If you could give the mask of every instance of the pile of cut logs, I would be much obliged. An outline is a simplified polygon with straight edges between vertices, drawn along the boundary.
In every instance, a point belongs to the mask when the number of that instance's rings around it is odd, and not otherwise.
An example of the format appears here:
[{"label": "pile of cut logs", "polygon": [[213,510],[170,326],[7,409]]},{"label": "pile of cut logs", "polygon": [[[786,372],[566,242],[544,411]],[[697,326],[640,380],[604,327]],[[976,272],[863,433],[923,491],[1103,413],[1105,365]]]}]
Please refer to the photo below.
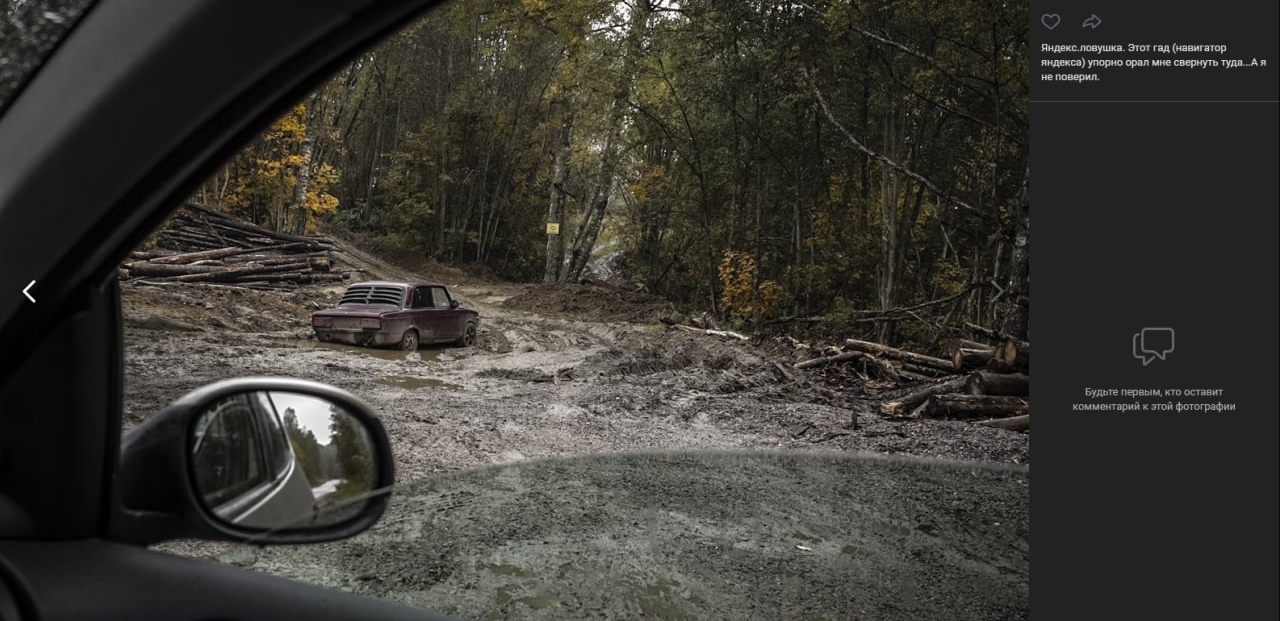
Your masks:
[{"label": "pile of cut logs", "polygon": [[211,283],[257,289],[291,289],[303,284],[342,281],[350,277],[348,273],[331,271],[333,242],[323,238],[299,236],[268,230],[194,203],[186,203],[158,234],[156,249],[131,253],[129,259],[120,266],[119,275],[122,280],[132,280],[138,284]]},{"label": "pile of cut logs", "polygon": [[841,352],[797,363],[796,369],[807,369],[833,364],[854,364],[864,375],[895,384],[911,383],[908,387],[890,392],[880,406],[881,415],[897,419],[919,418],[970,419],[988,426],[1024,431],[1030,428],[1030,381],[1029,377],[1030,343],[1005,337],[995,344],[963,339],[952,340],[945,348],[953,354],[950,360],[894,348],[873,342],[849,339]]}]

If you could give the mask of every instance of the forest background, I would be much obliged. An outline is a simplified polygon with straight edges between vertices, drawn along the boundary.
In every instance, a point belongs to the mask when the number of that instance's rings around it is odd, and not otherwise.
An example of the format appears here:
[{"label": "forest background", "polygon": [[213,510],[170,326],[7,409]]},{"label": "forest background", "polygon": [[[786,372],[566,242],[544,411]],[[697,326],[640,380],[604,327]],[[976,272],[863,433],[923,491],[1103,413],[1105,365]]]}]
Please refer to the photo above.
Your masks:
[{"label": "forest background", "polygon": [[202,187],[192,199],[277,230],[303,234],[321,227],[354,232],[378,249],[415,254],[449,264],[477,264],[505,280],[567,284],[583,279],[591,260],[607,260],[633,284],[740,329],[827,336],[861,335],[884,343],[926,345],[976,324],[1025,341],[1029,332],[1028,8],[1025,2],[897,0],[778,2],[758,0],[506,0],[462,0],[442,5],[351,64],[286,114]]}]

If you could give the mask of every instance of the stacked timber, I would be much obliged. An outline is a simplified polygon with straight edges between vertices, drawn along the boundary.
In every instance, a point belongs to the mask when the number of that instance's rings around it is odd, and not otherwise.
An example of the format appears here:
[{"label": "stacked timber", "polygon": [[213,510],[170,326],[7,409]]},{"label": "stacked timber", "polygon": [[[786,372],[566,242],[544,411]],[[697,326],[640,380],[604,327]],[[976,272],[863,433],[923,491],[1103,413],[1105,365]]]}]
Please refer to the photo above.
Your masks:
[{"label": "stacked timber", "polygon": [[128,261],[120,265],[119,278],[146,285],[158,285],[178,283],[208,283],[256,289],[292,289],[304,284],[338,282],[348,279],[349,273],[332,271],[332,241],[321,238],[292,235],[269,230],[193,203],[187,203],[176,213],[167,226],[158,233],[156,249],[131,253]]},{"label": "stacked timber", "polygon": [[848,339],[842,349],[797,364],[796,369],[810,369],[834,364],[853,365],[866,377],[899,386],[879,405],[882,416],[901,420],[923,418],[972,420],[984,425],[1023,431],[1029,430],[1030,396],[1029,364],[1030,343],[1005,337],[997,344],[967,339],[954,339],[943,347],[951,353],[950,359],[913,352],[863,340]]}]

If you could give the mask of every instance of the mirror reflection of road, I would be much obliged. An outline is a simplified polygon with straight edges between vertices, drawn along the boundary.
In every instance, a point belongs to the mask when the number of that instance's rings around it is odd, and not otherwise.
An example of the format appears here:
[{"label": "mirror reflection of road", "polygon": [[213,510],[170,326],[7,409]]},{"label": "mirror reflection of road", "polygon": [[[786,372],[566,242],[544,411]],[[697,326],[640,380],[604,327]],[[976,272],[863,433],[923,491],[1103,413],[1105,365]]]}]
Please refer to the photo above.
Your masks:
[{"label": "mirror reflection of road", "polygon": [[295,456],[310,483],[312,493],[317,501],[338,502],[366,493],[372,488],[373,466],[371,455],[371,441],[361,426],[346,413],[333,404],[301,395],[273,393],[272,398],[278,410],[282,412],[284,427]]},{"label": "mirror reflection of road", "polygon": [[307,565],[303,579],[407,603],[469,619],[724,619],[728,620],[947,619],[1020,619],[1029,617],[1029,469],[929,463],[888,458],[756,452],[617,456],[527,462],[450,475],[399,490],[381,524],[358,538],[302,551],[279,548],[254,552],[250,566]]}]

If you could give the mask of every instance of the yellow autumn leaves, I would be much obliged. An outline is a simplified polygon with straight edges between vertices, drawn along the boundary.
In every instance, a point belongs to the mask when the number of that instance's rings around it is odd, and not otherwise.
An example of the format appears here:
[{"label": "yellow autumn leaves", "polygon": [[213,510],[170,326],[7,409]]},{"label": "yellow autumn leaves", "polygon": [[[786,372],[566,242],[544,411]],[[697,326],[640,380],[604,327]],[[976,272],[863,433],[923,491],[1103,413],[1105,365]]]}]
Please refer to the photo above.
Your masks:
[{"label": "yellow autumn leaves", "polygon": [[749,253],[730,250],[724,252],[718,270],[721,285],[720,310],[734,320],[759,321],[775,317],[781,306],[783,290],[782,286],[773,280],[758,281],[756,261]]},{"label": "yellow autumn leaves", "polygon": [[[339,200],[327,191],[339,182],[338,170],[315,157],[318,128],[307,128],[307,105],[303,103],[296,106],[275,122],[254,142],[229,163],[223,177],[226,191],[217,207],[224,211],[259,220],[258,224],[268,224],[279,230],[314,232],[316,216],[337,210]],[[309,173],[305,198],[299,206],[294,204],[297,185],[304,170]]]}]

